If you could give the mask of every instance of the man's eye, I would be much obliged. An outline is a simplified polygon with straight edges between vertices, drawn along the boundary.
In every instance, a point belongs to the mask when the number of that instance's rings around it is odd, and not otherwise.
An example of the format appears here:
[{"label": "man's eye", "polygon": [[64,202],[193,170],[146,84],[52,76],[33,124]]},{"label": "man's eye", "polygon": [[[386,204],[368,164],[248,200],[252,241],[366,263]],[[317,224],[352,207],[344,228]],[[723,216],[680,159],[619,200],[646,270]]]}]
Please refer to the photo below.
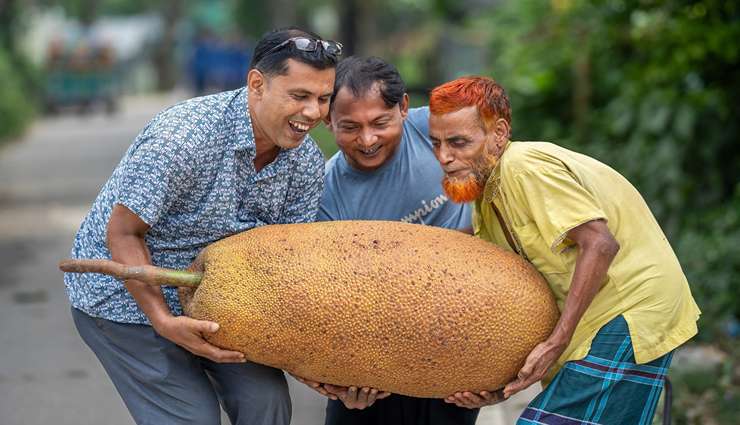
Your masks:
[{"label": "man's eye", "polygon": [[297,94],[291,94],[292,98],[296,100],[305,100],[307,97],[307,95]]},{"label": "man's eye", "polygon": [[468,144],[468,141],[463,139],[457,139],[450,142],[450,144],[454,147],[462,147]]},{"label": "man's eye", "polygon": [[375,123],[375,127],[378,128],[385,128],[387,127],[389,123],[386,121],[382,121],[384,122],[379,122]]},{"label": "man's eye", "polygon": [[320,97],[319,100],[322,104],[325,103],[329,102],[330,98],[331,97]]},{"label": "man's eye", "polygon": [[341,129],[345,131],[353,131],[357,129],[357,126],[342,126]]}]

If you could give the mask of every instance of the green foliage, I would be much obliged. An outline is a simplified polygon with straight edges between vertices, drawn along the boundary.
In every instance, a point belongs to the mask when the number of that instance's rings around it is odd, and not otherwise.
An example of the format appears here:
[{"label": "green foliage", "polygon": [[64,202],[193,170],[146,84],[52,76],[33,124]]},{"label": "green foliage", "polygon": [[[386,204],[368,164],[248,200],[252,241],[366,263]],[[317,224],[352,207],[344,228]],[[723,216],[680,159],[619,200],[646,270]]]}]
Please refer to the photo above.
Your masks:
[{"label": "green foliage", "polygon": [[680,256],[684,268],[691,279],[693,292],[702,307],[703,313],[699,323],[702,331],[701,338],[705,340],[718,340],[722,338],[722,327],[732,316],[736,318],[740,317],[740,256],[740,184],[738,184],[733,198],[727,202],[708,210],[688,214],[692,220],[686,224],[674,245]]},{"label": "green foliage", "polygon": [[514,139],[549,140],[597,157],[625,175],[643,194],[676,250],[703,312],[700,339],[714,338],[731,315],[739,316],[740,292],[737,275],[740,270],[740,191],[737,180],[740,167],[740,147],[736,142],[740,120],[740,76],[737,72],[740,59],[740,7],[735,3],[716,0],[695,1],[669,0],[551,0],[525,0],[504,3],[485,18],[490,29],[491,49],[496,53],[491,74],[508,90],[513,106]]},{"label": "green foliage", "polygon": [[11,55],[5,50],[0,47],[0,141],[6,140],[11,137],[19,135],[26,127],[30,122],[34,114],[34,106],[30,100],[26,89],[27,85],[21,75],[25,67],[11,60]]},{"label": "green foliage", "polygon": [[674,394],[673,416],[676,424],[733,423],[740,414],[740,383],[737,340],[726,338],[727,324],[740,317],[740,146],[737,142],[740,122],[740,43],[740,7],[737,3],[717,0],[571,0],[522,0],[503,4],[486,17],[495,58],[491,73],[508,91],[513,105],[514,139],[552,141],[599,158],[625,175],[645,197],[676,251],[702,311],[697,341],[719,342],[730,360],[711,370],[696,371],[673,368]]},{"label": "green foliage", "polygon": [[310,132],[312,138],[316,141],[324,156],[327,159],[331,158],[338,150],[338,148],[331,133],[324,123],[320,124]]},{"label": "green foliage", "polygon": [[92,22],[100,16],[121,15],[133,15],[148,12],[167,5],[168,2],[140,0],[39,0],[40,5],[47,7],[55,6],[61,7],[68,16],[76,18],[88,23]]},{"label": "green foliage", "polygon": [[266,2],[252,0],[234,1],[234,18],[238,27],[242,33],[251,37],[257,39],[271,29],[270,13]]}]

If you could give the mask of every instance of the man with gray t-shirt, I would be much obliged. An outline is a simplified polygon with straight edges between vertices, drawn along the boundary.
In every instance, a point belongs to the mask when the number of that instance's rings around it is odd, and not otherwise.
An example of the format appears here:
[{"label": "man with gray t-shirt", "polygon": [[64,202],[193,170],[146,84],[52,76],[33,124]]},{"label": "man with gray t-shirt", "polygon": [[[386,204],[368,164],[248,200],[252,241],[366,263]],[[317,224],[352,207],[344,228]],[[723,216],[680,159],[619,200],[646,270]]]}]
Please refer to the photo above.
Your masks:
[{"label": "man with gray t-shirt", "polygon": [[[468,229],[472,223],[470,206],[449,202],[441,187],[442,171],[436,162],[428,135],[428,107],[409,109],[405,86],[396,68],[378,58],[352,58],[341,61],[338,66],[328,122],[340,149],[326,164],[325,185],[317,220],[387,220],[430,225],[455,229]],[[340,387],[298,379],[331,399],[327,405],[326,425],[353,424],[441,425],[446,424],[474,424],[479,410],[462,408],[446,403],[440,399],[424,399],[392,394],[371,388]]]},{"label": "man with gray t-shirt", "polygon": [[[442,171],[436,162],[428,135],[429,109],[425,107],[409,109],[407,96],[400,75],[396,78],[400,87],[393,87],[384,74],[396,70],[376,58],[347,58],[341,65],[343,81],[337,79],[331,107],[331,127],[340,150],[326,164],[325,187],[318,215],[318,221],[339,220],[389,220],[457,229],[471,227],[471,211],[468,205],[458,205],[448,200],[441,187]],[[351,68],[368,68],[364,74]],[[387,103],[396,101],[390,108]]]}]

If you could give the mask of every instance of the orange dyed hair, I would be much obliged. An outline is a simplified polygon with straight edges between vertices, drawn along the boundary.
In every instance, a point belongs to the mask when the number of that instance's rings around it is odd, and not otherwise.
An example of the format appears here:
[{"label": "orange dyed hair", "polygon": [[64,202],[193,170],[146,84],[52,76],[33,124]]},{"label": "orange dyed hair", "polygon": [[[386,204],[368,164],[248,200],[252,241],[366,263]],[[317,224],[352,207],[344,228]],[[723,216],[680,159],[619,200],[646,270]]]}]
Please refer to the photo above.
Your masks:
[{"label": "orange dyed hair", "polygon": [[431,114],[440,115],[456,111],[471,106],[476,106],[482,123],[487,131],[491,128],[496,119],[502,118],[511,126],[511,111],[508,97],[504,89],[491,78],[475,76],[466,76],[443,84],[434,88],[431,92],[429,106]]}]

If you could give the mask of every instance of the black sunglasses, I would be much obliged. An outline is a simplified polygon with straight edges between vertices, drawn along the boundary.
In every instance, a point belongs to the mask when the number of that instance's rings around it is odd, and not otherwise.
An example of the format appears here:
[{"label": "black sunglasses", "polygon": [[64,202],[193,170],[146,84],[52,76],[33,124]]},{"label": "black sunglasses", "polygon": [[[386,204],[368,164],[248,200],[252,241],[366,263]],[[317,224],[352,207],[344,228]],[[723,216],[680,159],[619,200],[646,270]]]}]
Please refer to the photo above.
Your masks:
[{"label": "black sunglasses", "polygon": [[273,52],[278,50],[291,43],[300,51],[309,52],[314,52],[318,50],[318,46],[321,46],[326,54],[332,56],[337,56],[341,55],[342,49],[342,44],[338,42],[329,40],[318,40],[305,37],[294,37],[286,40],[267,51],[264,56],[266,56]]}]

